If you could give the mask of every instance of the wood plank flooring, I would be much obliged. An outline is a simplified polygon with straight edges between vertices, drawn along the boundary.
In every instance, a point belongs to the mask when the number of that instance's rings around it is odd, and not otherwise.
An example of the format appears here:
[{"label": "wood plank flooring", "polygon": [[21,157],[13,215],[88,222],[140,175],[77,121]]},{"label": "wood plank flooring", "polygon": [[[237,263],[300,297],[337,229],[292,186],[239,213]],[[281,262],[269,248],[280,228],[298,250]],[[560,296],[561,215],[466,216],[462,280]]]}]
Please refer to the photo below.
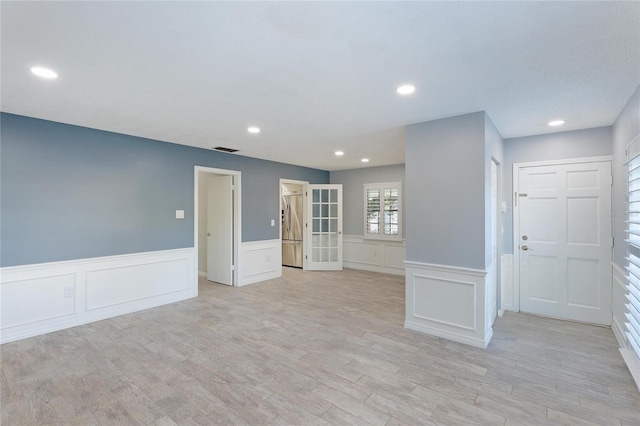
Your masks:
[{"label": "wood plank flooring", "polygon": [[404,278],[351,270],[340,272],[307,272],[285,268],[283,278],[236,289],[201,281],[199,298],[8,344],[1,346],[1,425],[215,425],[430,425],[434,424],[485,425],[551,424],[570,425],[640,425],[640,396],[620,356],[611,329],[510,313],[497,320],[493,340],[487,351],[404,330]]}]

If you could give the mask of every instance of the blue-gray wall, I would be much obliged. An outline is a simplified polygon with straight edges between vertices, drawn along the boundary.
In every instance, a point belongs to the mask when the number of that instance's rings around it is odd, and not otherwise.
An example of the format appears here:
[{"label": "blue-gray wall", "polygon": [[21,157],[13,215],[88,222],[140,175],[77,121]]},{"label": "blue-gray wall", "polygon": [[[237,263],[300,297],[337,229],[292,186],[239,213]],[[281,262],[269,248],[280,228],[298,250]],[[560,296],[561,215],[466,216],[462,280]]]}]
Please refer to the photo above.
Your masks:
[{"label": "blue-gray wall", "polygon": [[613,166],[614,185],[613,188],[613,227],[615,244],[614,251],[614,262],[622,267],[626,266],[626,260],[627,250],[624,241],[627,238],[625,233],[627,216],[624,212],[627,212],[627,177],[626,156],[625,151],[627,146],[636,136],[640,135],[640,85],[622,110],[613,126],[613,153],[614,157]]},{"label": "blue-gray wall", "polygon": [[[364,232],[364,184],[371,183],[394,182],[402,182],[403,190],[405,183],[405,168],[404,164],[396,165],[337,171],[330,172],[330,184],[343,184],[343,229],[345,235],[352,235],[363,236]],[[404,201],[402,208],[403,238],[406,234],[404,224],[405,217],[404,210]]]},{"label": "blue-gray wall", "polygon": [[518,163],[598,156],[612,155],[612,127],[602,127],[589,129],[563,132],[508,139],[504,139],[504,177],[503,181],[504,191],[504,199],[507,203],[507,211],[504,224],[505,230],[503,242],[503,253],[513,253],[513,235],[512,231],[513,219],[513,164]]},{"label": "blue-gray wall", "polygon": [[485,151],[485,112],[480,112],[407,126],[405,130],[405,193],[406,259],[412,261],[481,269],[485,269],[485,180],[486,176]]},{"label": "blue-gray wall", "polygon": [[[0,117],[1,154],[0,171],[0,266],[10,266],[188,247],[194,246],[194,165],[242,171],[242,241],[252,241],[278,238],[278,227],[271,227],[269,221],[279,217],[279,178],[309,181],[313,183],[329,183],[329,172],[300,167],[64,124],[3,113]],[[175,220],[175,209],[185,209],[185,220]]]}]

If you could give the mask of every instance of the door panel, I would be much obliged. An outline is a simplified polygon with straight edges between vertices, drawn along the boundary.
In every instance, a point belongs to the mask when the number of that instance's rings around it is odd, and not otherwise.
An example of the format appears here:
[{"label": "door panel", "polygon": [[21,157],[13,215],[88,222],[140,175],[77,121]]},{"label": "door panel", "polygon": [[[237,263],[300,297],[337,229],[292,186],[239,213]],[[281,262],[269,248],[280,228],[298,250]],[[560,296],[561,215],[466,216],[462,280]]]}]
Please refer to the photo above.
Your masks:
[{"label": "door panel", "polygon": [[596,246],[600,244],[600,223],[599,216],[600,210],[598,197],[575,197],[567,199],[567,240],[568,244],[578,245],[587,244]]},{"label": "door panel", "polygon": [[309,215],[307,222],[308,241],[312,243],[309,251],[307,249],[307,270],[342,270],[342,185],[338,184],[330,185],[308,185],[309,196],[307,197],[308,207],[307,211]]},{"label": "door panel", "polygon": [[598,270],[599,263],[597,260],[569,258],[567,262],[567,277],[568,291],[567,304],[577,307],[584,307],[597,309],[600,297],[599,293]]},{"label": "door panel", "polygon": [[207,180],[207,280],[227,285],[233,285],[233,176],[210,176]]},{"label": "door panel", "polygon": [[520,311],[606,325],[611,324],[611,222],[605,211],[611,208],[610,161],[597,162],[520,168],[518,176],[519,229],[515,230],[518,234],[519,265],[517,269],[520,280]]}]

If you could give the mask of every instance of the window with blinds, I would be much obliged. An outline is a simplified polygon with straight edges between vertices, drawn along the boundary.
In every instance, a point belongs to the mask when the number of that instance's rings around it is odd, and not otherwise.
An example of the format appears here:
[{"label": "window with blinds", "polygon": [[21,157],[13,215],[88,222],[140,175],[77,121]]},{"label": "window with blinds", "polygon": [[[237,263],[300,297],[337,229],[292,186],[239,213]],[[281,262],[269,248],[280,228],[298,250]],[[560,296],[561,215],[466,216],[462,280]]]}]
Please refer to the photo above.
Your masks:
[{"label": "window with blinds", "polygon": [[366,233],[369,234],[375,235],[379,234],[380,228],[380,206],[381,202],[380,191],[377,187],[376,189],[370,189],[366,190]]},{"label": "window with blinds", "polygon": [[364,237],[371,239],[402,240],[401,225],[401,182],[386,183],[366,184],[364,186],[365,213],[364,224]]},{"label": "window with blinds", "polygon": [[637,156],[629,162],[628,183],[628,250],[629,254],[628,259],[627,305],[627,320],[626,325],[627,329],[626,333],[630,348],[632,348],[640,359],[640,156]]}]

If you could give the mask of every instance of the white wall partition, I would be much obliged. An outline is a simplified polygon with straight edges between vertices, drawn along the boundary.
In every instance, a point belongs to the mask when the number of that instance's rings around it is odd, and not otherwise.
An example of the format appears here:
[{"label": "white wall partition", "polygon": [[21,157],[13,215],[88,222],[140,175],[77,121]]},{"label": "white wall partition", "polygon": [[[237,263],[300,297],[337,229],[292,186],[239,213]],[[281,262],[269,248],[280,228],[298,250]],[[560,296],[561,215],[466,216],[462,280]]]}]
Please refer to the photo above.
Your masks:
[{"label": "white wall partition", "polygon": [[282,276],[282,251],[280,239],[249,242],[242,242],[240,250],[240,262],[242,266],[240,273],[238,286],[245,285],[276,278]]},{"label": "white wall partition", "polygon": [[195,272],[195,248],[159,251],[10,267],[0,269],[0,342],[5,343],[170,303],[197,296],[197,278]]},{"label": "white wall partition", "polygon": [[493,334],[491,322],[487,320],[488,296],[487,271],[407,261],[403,263],[406,267],[406,314],[405,327],[410,329],[481,348],[486,348]]},{"label": "white wall partition", "polygon": [[348,268],[399,275],[404,275],[405,246],[404,241],[389,241],[365,239],[361,236],[357,235],[345,235],[343,241],[344,247],[343,262],[344,268]]}]

